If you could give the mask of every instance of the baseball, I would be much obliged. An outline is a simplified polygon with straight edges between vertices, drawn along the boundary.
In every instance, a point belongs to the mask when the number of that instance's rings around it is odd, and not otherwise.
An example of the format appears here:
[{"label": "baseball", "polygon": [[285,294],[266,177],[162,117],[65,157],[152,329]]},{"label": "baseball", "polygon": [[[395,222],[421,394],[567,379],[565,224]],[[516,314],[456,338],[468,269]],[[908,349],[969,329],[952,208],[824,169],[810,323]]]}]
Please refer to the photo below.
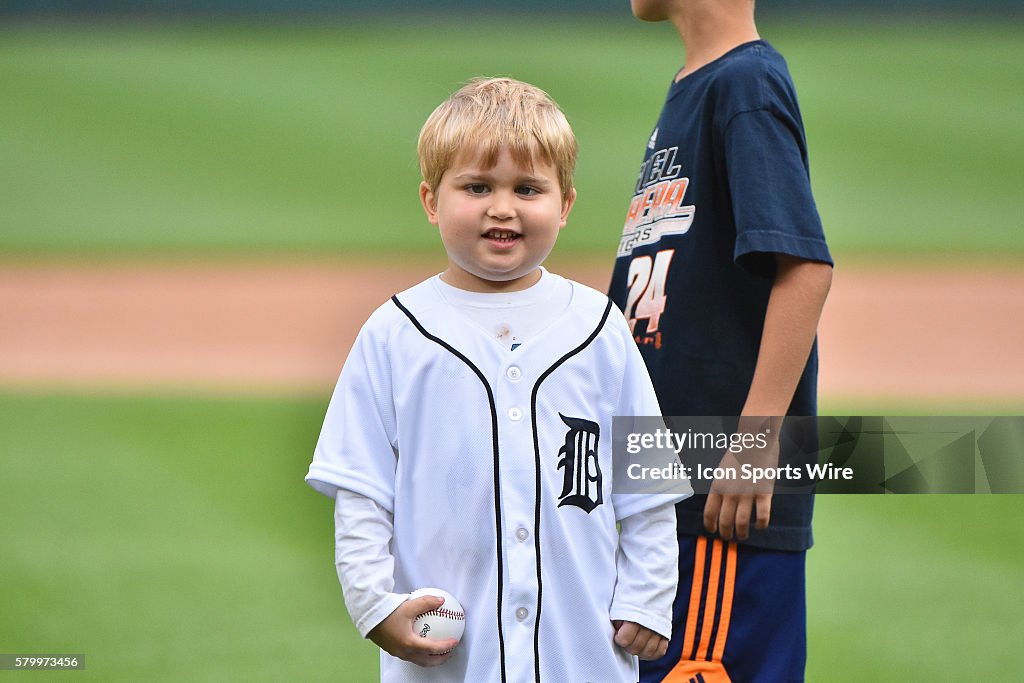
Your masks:
[{"label": "baseball", "polygon": [[435,640],[444,640],[450,638],[461,639],[465,629],[465,614],[463,608],[456,598],[446,591],[436,588],[421,588],[411,593],[409,599],[413,599],[427,595],[431,595],[443,598],[444,602],[440,607],[420,615],[414,622],[414,629],[419,636]]}]

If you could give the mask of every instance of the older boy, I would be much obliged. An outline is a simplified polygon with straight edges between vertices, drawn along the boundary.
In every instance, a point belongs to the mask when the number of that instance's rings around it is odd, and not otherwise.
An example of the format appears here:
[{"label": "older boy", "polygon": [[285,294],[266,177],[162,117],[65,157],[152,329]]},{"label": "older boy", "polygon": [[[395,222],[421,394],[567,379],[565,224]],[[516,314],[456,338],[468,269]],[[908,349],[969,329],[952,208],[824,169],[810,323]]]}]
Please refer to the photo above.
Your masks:
[{"label": "older boy", "polygon": [[[756,32],[753,0],[632,0],[633,15],[643,20],[672,22],[685,45],[685,66],[676,74],[650,139],[623,231],[610,289],[611,296],[623,310],[647,363],[665,415],[775,416],[816,414],[816,366],[815,329],[830,285],[832,263],[810,188],[805,137],[795,93],[784,59]],[[642,681],[768,682],[803,681],[806,647],[804,583],[805,553],[811,544],[812,496],[727,490],[716,482],[708,496],[695,496],[677,506],[680,555],[680,583],[674,610],[674,634],[666,657],[642,666]],[[814,453],[816,436],[809,432],[796,447]]]},{"label": "older boy", "polygon": [[[371,316],[354,344],[329,407],[306,481],[336,501],[336,562],[347,606],[358,630],[381,647],[381,679],[387,681],[636,681],[637,657],[654,658],[665,652],[676,580],[674,503],[684,494],[624,495],[612,490],[611,416],[658,414],[653,388],[625,322],[605,296],[541,269],[572,206],[576,141],[563,114],[542,90],[511,79],[474,80],[436,108],[421,131],[418,149],[423,177],[419,195],[429,221],[437,226],[449,260],[445,272],[392,298]],[[456,596],[466,609],[466,632],[461,642],[423,640],[412,629],[414,617],[440,605],[439,598],[406,599],[409,592],[421,587],[441,587]]]}]

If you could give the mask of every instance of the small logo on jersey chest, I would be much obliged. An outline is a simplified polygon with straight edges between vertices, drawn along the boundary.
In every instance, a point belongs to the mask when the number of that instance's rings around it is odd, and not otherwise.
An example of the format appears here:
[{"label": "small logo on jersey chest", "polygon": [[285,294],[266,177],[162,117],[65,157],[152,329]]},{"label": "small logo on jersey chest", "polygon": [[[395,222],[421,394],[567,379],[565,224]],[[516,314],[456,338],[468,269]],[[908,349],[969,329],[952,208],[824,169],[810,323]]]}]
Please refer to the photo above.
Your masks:
[{"label": "small logo on jersey chest", "polygon": [[569,417],[559,413],[559,417],[569,429],[566,433],[564,443],[558,452],[557,468],[563,470],[563,486],[559,498],[558,508],[569,505],[576,506],[589,513],[603,502],[603,478],[598,457],[598,446],[600,434],[599,425],[595,422],[581,418]]},{"label": "small logo on jersey chest", "polygon": [[657,126],[652,133],[652,134],[647,145],[648,149],[654,149],[656,148],[658,132],[659,130]]}]

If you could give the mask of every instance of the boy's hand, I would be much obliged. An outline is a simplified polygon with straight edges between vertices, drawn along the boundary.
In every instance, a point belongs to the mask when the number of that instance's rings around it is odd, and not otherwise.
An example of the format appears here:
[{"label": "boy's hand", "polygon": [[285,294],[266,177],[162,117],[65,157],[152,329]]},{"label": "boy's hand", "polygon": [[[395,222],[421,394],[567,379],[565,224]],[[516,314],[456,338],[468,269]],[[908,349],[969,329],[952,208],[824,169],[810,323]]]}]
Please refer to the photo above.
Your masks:
[{"label": "boy's hand", "polygon": [[637,656],[641,659],[648,660],[658,659],[666,653],[669,640],[649,629],[634,622],[618,620],[613,620],[613,625],[615,629],[614,642],[631,654]]},{"label": "boy's hand", "polygon": [[781,421],[771,417],[767,423],[761,418],[741,418],[739,432],[755,434],[768,429],[767,448],[748,448],[737,454],[727,451],[720,462],[720,468],[737,472],[737,480],[716,479],[712,484],[705,505],[703,518],[705,529],[710,533],[718,532],[723,539],[732,540],[734,536],[741,542],[749,537],[751,516],[756,513],[754,528],[763,529],[769,526],[774,478],[763,478],[757,483],[740,478],[743,463],[756,468],[769,469],[777,467],[779,455],[778,436]]},{"label": "boy's hand", "polygon": [[[705,529],[712,534],[716,532],[725,540],[732,540],[734,535],[738,541],[746,540],[749,536],[752,512],[756,514],[754,527],[762,530],[769,526],[772,496],[772,491],[752,493],[753,485],[721,480],[716,480],[712,485],[705,504],[703,517]],[[740,465],[731,454],[727,454],[721,461],[720,467],[727,468],[734,467],[738,472]]]},{"label": "boy's hand", "polygon": [[439,607],[445,602],[442,598],[434,596],[425,596],[406,601],[368,633],[368,638],[386,652],[395,657],[425,667],[433,667],[444,663],[458,643],[455,639],[433,640],[419,636],[414,630],[413,623],[419,615]]}]

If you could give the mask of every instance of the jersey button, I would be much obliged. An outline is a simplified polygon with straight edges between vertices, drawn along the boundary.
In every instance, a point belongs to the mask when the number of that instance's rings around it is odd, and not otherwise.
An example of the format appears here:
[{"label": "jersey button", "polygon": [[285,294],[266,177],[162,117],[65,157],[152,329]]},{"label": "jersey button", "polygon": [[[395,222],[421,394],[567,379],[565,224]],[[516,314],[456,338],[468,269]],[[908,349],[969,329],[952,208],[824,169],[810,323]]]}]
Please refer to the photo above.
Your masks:
[{"label": "jersey button", "polygon": [[510,366],[507,370],[507,377],[513,381],[517,381],[521,379],[522,375],[521,369],[517,366]]},{"label": "jersey button", "polygon": [[511,420],[516,421],[520,420],[522,418],[523,414],[522,410],[518,408],[514,407],[508,410],[508,416]]},{"label": "jersey button", "polygon": [[515,532],[516,537],[520,542],[524,542],[528,538],[529,534],[528,530],[526,528],[520,527]]},{"label": "jersey button", "polygon": [[521,607],[516,610],[515,615],[518,621],[524,621],[528,617],[529,613],[526,608]]}]

